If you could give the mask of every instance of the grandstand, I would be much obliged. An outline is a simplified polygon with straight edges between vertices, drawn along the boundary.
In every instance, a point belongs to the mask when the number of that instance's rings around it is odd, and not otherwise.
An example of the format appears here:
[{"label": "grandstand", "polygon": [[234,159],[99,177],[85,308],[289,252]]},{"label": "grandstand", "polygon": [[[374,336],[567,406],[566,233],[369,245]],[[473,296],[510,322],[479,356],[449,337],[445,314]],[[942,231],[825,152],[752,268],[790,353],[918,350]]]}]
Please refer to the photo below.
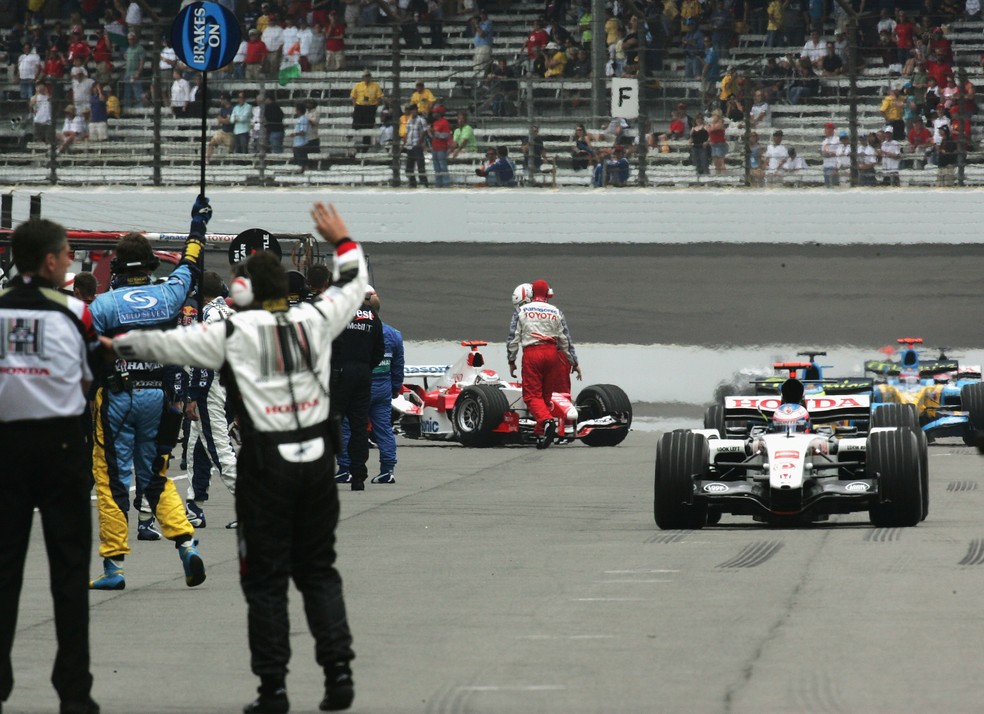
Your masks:
[{"label": "grandstand", "polygon": [[[209,93],[246,91],[251,101],[260,90],[274,95],[289,117],[292,104],[313,98],[320,113],[320,151],[309,157],[313,166],[304,172],[292,164],[289,139],[283,153],[232,154],[219,149],[206,171],[211,185],[314,186],[389,186],[393,180],[393,152],[373,145],[379,129],[353,130],[349,92],[367,67],[391,98],[397,75],[400,79],[400,105],[406,103],[416,81],[424,81],[447,108],[450,120],[459,109],[469,112],[480,150],[451,159],[452,182],[464,186],[484,183],[475,173],[488,146],[506,145],[520,165],[520,148],[536,123],[549,159],[535,175],[520,174],[520,185],[582,187],[591,185],[591,170],[575,170],[571,163],[572,131],[577,122],[598,133],[610,117],[592,115],[592,80],[518,77],[516,91],[507,93],[504,116],[492,116],[489,83],[472,66],[471,32],[463,17],[444,22],[445,47],[437,49],[424,48],[399,50],[399,67],[393,65],[394,30],[387,24],[347,28],[345,70],[304,73],[283,87],[274,79],[250,81],[210,74]],[[123,118],[109,121],[109,142],[77,142],[68,153],[56,154],[53,146],[33,140],[30,113],[18,93],[16,57],[0,53],[0,167],[0,183],[12,184],[107,185],[194,185],[199,179],[199,119],[179,119],[151,106],[125,110]],[[772,104],[772,128],[782,128],[787,146],[794,146],[810,167],[782,179],[786,185],[823,185],[820,154],[821,126],[829,120],[847,129],[850,115],[850,82],[845,76],[821,79],[822,93],[799,104]],[[670,141],[663,151],[635,152],[630,183],[637,184],[642,167],[649,186],[745,186],[743,132],[734,121],[726,133],[730,144],[726,175],[696,175],[685,140]],[[700,108],[700,82],[684,78],[684,56],[675,40],[665,54],[664,68],[643,79],[642,112],[657,133],[665,131],[673,106],[686,101],[691,115]],[[542,12],[543,4],[526,0],[489,11],[495,27],[495,55],[521,67],[522,48],[534,18]],[[888,86],[901,86],[899,74],[869,62],[857,82],[858,137],[885,125],[878,106]],[[984,21],[960,20],[947,27],[958,67],[977,85],[982,75],[979,57],[984,49]],[[763,48],[764,36],[748,33],[738,36],[725,63],[738,68],[751,86],[761,74],[766,54],[799,56],[801,47]],[[977,132],[960,168],[963,185],[984,185],[984,157],[975,151]],[[902,169],[902,185],[935,185],[937,170],[932,166]],[[170,24],[170,17],[161,17],[158,23],[145,22],[140,38],[151,59],[155,36]],[[629,133],[637,137],[642,120],[633,122]],[[86,27],[90,41],[94,43],[97,27]],[[57,132],[62,102],[53,112]],[[208,115],[211,134],[217,101]],[[761,143],[767,143],[770,130],[762,130]],[[565,25],[572,29],[577,23],[571,15]],[[606,105],[610,80],[604,80]]]}]

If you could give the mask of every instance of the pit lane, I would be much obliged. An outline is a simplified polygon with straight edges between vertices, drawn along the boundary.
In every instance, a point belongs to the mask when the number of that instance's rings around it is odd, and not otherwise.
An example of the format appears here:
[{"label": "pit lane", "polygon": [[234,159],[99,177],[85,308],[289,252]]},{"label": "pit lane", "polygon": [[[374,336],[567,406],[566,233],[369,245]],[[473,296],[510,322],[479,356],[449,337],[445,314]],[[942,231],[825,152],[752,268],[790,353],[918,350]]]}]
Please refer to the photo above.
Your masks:
[{"label": "pit lane", "polygon": [[[981,458],[954,440],[930,447],[931,506],[929,519],[914,529],[873,529],[862,514],[835,517],[829,524],[806,529],[767,529],[727,515],[719,527],[696,531],[658,531],[652,519],[652,465],[658,433],[637,430],[615,450],[571,446],[539,452],[524,447],[483,450],[402,441],[396,484],[342,494],[339,558],[356,646],[356,711],[384,714],[602,713],[971,712],[980,711],[980,593],[984,584]],[[467,246],[468,259],[427,255],[419,245],[372,253],[386,318],[412,338],[450,340],[505,334],[513,285],[542,274],[552,281],[578,342],[693,345],[848,344],[877,348],[898,336],[921,333],[932,344],[979,345],[978,285],[984,250],[976,247],[872,249],[746,248],[630,250],[618,260],[567,248]],[[215,482],[202,546],[210,577],[200,589],[186,589],[175,550],[167,543],[132,542],[134,553],[127,561],[128,590],[91,596],[94,694],[105,712],[232,712],[253,697],[234,535],[220,527],[233,516],[229,494]],[[5,712],[50,712],[57,704],[47,679],[55,647],[40,526],[34,526],[13,658],[17,685]],[[293,659],[288,685],[294,712],[314,712],[322,690],[297,594],[291,605]],[[407,276],[432,275],[425,292]],[[589,381],[619,381],[617,373]]]}]

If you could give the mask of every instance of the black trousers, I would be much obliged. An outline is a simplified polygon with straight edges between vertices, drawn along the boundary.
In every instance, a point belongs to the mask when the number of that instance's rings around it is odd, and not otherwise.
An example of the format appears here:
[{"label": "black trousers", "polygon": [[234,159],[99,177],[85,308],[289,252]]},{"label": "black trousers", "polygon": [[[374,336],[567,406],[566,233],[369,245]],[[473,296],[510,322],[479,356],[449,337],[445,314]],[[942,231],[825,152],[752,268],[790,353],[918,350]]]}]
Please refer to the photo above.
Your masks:
[{"label": "black trousers", "polygon": [[350,471],[353,481],[365,482],[368,477],[367,463],[369,454],[368,426],[372,384],[372,371],[367,363],[348,362],[333,371],[331,385],[331,410],[333,417],[349,419],[350,435],[347,450],[350,463]]},{"label": "black trousers", "polygon": [[333,469],[333,455],[325,424],[314,434],[305,434],[302,439],[321,438],[324,451],[319,457],[306,463],[292,463],[283,458],[276,443],[247,434],[238,461],[236,499],[241,565],[241,584],[248,606],[248,638],[251,654],[251,669],[257,676],[286,676],[291,653],[289,636],[288,581],[291,577],[302,595],[309,629],[316,642],[316,662],[328,671],[337,663],[347,663],[354,658],[339,574],[335,568],[335,531],[339,516],[339,504]]},{"label": "black trousers", "polygon": [[91,473],[87,473],[81,417],[0,424],[0,453],[5,461],[0,473],[0,544],[0,701],[6,701],[13,688],[11,651],[16,631],[18,607],[26,555],[35,506],[40,512],[48,559],[58,647],[52,675],[52,682],[62,702],[83,702],[88,700],[92,684],[89,649],[89,592],[88,583],[92,544],[90,495]]},{"label": "black trousers", "polygon": [[408,176],[408,181],[411,188],[416,187],[417,183],[417,178],[413,171],[415,165],[420,177],[420,181],[423,186],[427,186],[428,182],[425,164],[424,151],[422,146],[415,146],[407,149],[406,172]]}]

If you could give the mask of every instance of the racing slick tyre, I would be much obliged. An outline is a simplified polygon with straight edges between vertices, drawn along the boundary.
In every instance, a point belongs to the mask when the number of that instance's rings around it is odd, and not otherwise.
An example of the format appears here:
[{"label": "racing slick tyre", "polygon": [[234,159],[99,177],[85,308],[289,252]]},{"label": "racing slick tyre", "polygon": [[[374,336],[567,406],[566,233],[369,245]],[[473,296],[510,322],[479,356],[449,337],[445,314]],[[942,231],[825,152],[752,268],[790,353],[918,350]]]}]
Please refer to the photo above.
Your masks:
[{"label": "racing slick tyre", "polygon": [[706,438],[701,434],[675,431],[663,435],[658,444],[655,463],[654,496],[654,515],[657,526],[661,529],[701,529],[707,521],[707,506],[694,503],[694,475],[704,473],[709,461],[709,450]]},{"label": "racing slick tyre", "polygon": [[920,428],[912,430],[916,434],[919,456],[922,496],[922,511],[920,521],[924,520],[928,517],[929,507],[928,454],[928,438],[925,432]]},{"label": "racing slick tyre", "polygon": [[495,430],[502,422],[504,414],[509,408],[508,400],[499,388],[491,385],[474,385],[464,388],[456,400],[453,415],[453,422],[455,430],[461,443],[467,447],[486,448],[498,444],[501,440]]},{"label": "racing slick tyre", "polygon": [[879,491],[878,502],[871,505],[869,511],[871,523],[877,527],[915,527],[921,519],[923,511],[922,484],[919,447],[916,435],[910,429],[900,429],[896,431],[878,432],[870,435],[867,442],[866,471],[869,476],[877,479]]},{"label": "racing slick tyre", "polygon": [[716,429],[720,437],[724,438],[726,434],[725,409],[723,404],[713,404],[706,408],[704,415],[704,429]]},{"label": "racing slick tyre", "polygon": [[883,427],[906,427],[919,428],[918,412],[914,404],[906,404],[888,403],[872,411],[870,423],[870,428]]},{"label": "racing slick tyre", "polygon": [[599,418],[608,415],[625,415],[627,424],[615,428],[594,430],[582,437],[581,441],[588,446],[615,446],[621,443],[626,437],[632,422],[632,406],[625,392],[619,386],[608,384],[586,386],[578,395],[575,402],[580,421]]},{"label": "racing slick tyre", "polygon": [[980,438],[980,433],[984,431],[984,383],[976,383],[963,386],[960,394],[962,411],[969,412],[969,420],[968,429],[963,438],[965,443],[971,446],[978,445]]}]

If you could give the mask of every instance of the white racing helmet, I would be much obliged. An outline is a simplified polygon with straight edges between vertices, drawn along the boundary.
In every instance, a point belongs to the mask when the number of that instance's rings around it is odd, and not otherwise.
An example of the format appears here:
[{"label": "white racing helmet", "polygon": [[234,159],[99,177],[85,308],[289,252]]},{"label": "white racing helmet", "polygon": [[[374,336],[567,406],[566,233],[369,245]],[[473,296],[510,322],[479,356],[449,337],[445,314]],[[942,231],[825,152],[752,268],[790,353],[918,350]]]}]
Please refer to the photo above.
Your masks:
[{"label": "white racing helmet", "polygon": [[524,283],[517,286],[514,290],[512,296],[512,302],[515,308],[528,303],[532,300],[532,283]]}]

